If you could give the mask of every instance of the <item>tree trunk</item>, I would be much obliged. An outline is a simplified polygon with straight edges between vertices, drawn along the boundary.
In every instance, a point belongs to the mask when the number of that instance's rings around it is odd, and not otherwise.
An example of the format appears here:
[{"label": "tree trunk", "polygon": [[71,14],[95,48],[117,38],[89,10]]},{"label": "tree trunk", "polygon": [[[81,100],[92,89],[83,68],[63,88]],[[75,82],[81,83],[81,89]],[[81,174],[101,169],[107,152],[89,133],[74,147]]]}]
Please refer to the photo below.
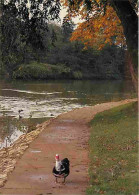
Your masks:
[{"label": "tree trunk", "polygon": [[[113,7],[117,14],[117,15],[121,21],[126,39],[127,47],[128,47],[128,51],[130,55],[131,59],[130,60],[130,65],[129,67],[131,74],[132,79],[135,85],[136,90],[137,88],[137,81],[138,75],[137,77],[138,71],[138,19],[137,15],[132,6],[129,0],[111,0],[112,4]],[[132,63],[132,67],[131,69],[131,65]]]}]

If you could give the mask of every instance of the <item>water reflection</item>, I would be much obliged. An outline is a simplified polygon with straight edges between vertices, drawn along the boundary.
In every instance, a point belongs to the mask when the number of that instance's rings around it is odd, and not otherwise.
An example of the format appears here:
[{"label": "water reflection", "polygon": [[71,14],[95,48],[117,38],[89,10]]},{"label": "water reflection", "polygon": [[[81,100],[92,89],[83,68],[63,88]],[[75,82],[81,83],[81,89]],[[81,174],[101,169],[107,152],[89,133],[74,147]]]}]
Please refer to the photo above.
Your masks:
[{"label": "water reflection", "polygon": [[30,118],[26,119],[22,118],[15,118],[10,116],[4,115],[1,117],[0,118],[0,149],[4,147],[8,147],[9,146],[21,136],[22,134],[27,133],[36,129],[36,125],[45,121],[49,119],[50,118],[42,118],[36,119]]},{"label": "water reflection", "polygon": [[[129,81],[123,82],[125,81],[74,81],[68,80],[70,81],[49,81],[39,82],[34,81],[30,82],[16,81],[0,81],[0,116],[6,115],[8,116],[12,116],[18,119],[19,118],[19,110],[21,109],[23,110],[20,115],[23,119],[36,119],[35,124],[39,123],[39,119],[45,119],[50,117],[54,117],[58,115],[63,112],[66,112],[74,108],[82,107],[88,105],[94,105],[98,103],[106,102],[111,101],[117,101],[122,99],[131,98],[135,97],[135,92],[132,83]],[[21,131],[15,126],[14,127],[15,132]]]}]

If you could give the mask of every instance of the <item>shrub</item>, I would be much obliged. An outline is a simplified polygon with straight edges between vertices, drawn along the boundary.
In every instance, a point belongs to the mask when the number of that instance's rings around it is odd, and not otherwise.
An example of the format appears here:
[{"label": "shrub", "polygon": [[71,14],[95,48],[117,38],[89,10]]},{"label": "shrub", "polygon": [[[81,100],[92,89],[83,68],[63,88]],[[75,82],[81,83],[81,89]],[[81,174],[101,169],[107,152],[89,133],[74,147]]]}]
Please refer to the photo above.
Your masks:
[{"label": "shrub", "polygon": [[76,72],[73,72],[73,78],[76,79],[82,79],[83,77],[82,72],[78,71],[74,71]]},{"label": "shrub", "polygon": [[18,79],[26,79],[24,80],[33,79],[54,79],[70,77],[71,72],[70,68],[69,68],[62,64],[54,65],[47,64],[41,63],[32,62],[31,64],[23,65],[20,66],[13,74],[13,78]]}]

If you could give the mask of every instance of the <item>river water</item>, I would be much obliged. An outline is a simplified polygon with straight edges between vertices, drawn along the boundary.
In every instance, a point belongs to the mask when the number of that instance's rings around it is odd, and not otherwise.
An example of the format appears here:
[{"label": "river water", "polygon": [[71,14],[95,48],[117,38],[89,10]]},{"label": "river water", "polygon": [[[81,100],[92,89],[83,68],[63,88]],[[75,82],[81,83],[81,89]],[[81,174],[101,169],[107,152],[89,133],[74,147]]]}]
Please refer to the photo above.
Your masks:
[{"label": "river water", "polygon": [[[73,80],[63,81],[56,80],[54,81],[32,81],[28,82],[22,81],[5,81],[1,80],[0,83],[0,116],[13,116],[16,120],[16,125],[10,124],[8,128],[8,135],[2,136],[0,131],[1,139],[1,143],[0,147],[4,147],[8,141],[8,145],[15,140],[23,133],[23,129],[26,129],[26,125],[22,122],[22,126],[18,127],[17,122],[19,120],[32,120],[34,124],[36,124],[46,120],[51,117],[55,117],[62,113],[73,109],[97,104],[110,101],[116,101],[128,98],[135,98],[135,92],[132,83],[129,81],[71,81]],[[18,110],[22,110],[21,112]]]}]

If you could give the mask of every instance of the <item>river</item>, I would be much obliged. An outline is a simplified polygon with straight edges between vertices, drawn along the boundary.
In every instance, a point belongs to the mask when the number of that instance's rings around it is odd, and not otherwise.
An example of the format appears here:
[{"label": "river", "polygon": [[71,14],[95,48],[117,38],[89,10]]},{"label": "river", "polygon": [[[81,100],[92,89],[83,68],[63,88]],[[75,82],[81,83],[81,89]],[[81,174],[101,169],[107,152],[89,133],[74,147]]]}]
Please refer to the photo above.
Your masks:
[{"label": "river", "polygon": [[[27,82],[23,81],[8,81],[0,80],[0,116],[6,117],[7,122],[5,126],[3,125],[2,129],[0,129],[0,137],[1,135],[0,144],[0,148],[11,145],[10,144],[14,141],[22,134],[23,134],[28,127],[27,121],[31,121],[31,124],[37,124],[42,122],[52,117],[55,117],[64,112],[66,112],[76,108],[93,105],[105,102],[114,101],[118,101],[123,99],[132,98],[136,97],[134,89],[132,83],[129,81],[89,81],[91,80],[75,81],[71,80],[65,81],[61,81],[57,80],[53,81],[31,81]],[[13,118],[17,121],[13,123],[9,117]],[[5,130],[8,133],[4,133]],[[22,110],[21,112],[18,110]]]}]

